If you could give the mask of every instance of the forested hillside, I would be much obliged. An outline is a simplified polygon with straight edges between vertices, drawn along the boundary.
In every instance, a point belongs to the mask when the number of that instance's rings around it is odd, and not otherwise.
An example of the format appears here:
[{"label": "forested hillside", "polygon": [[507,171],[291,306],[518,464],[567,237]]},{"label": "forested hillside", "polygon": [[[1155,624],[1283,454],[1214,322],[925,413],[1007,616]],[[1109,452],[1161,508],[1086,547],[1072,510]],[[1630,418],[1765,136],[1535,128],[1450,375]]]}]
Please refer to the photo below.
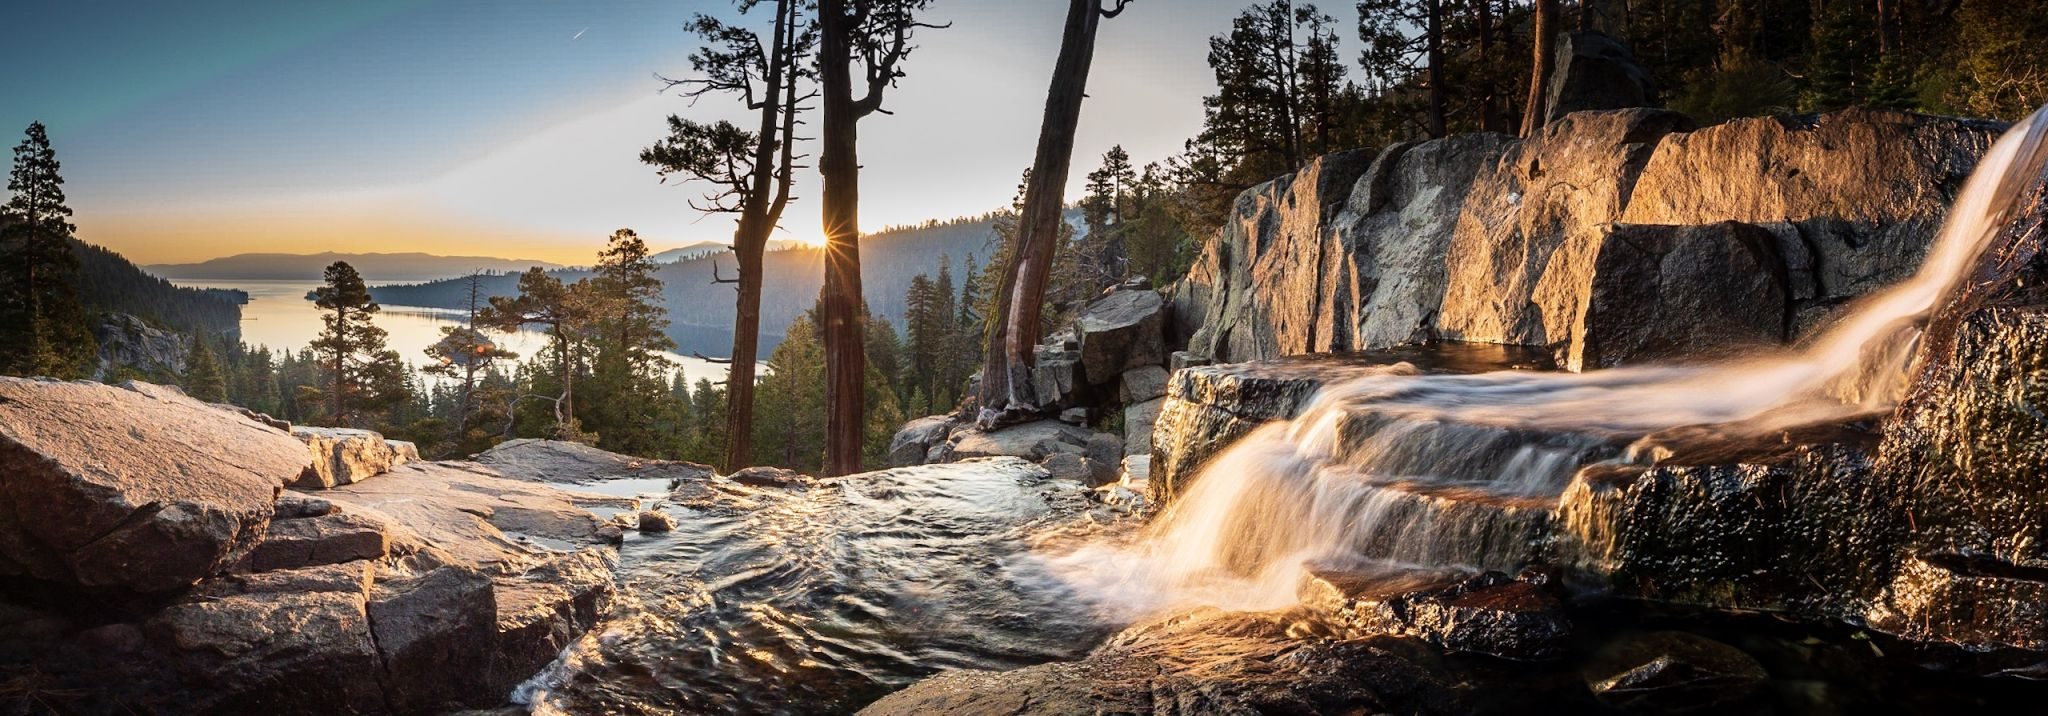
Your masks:
[{"label": "forested hillside", "polygon": [[[863,287],[871,312],[900,326],[905,312],[905,296],[915,275],[935,273],[943,260],[959,275],[970,275],[965,266],[971,259],[978,268],[995,249],[995,214],[885,229],[862,239]],[[683,352],[723,357],[731,348],[729,331],[733,320],[733,295],[731,285],[713,282],[716,277],[730,278],[735,271],[729,251],[663,264],[656,275],[663,281],[663,297],[671,322],[668,332]],[[823,277],[823,250],[804,247],[770,251],[765,255],[762,348],[765,354],[779,344],[789,325],[814,305]],[[380,304],[459,308],[468,300],[467,279],[451,279],[418,284],[373,287],[370,292]],[[492,296],[509,296],[517,294],[517,275],[499,274],[482,278],[483,291]],[[567,283],[590,276],[587,270],[571,269],[550,272]],[[1078,219],[1077,209],[1069,214]]]},{"label": "forested hillside", "polygon": [[240,305],[247,297],[234,291],[181,288],[146,272],[117,253],[101,247],[74,240],[71,247],[79,262],[78,287],[80,300],[88,313],[125,313],[137,316],[154,326],[184,333],[226,338],[230,344],[239,337]]}]

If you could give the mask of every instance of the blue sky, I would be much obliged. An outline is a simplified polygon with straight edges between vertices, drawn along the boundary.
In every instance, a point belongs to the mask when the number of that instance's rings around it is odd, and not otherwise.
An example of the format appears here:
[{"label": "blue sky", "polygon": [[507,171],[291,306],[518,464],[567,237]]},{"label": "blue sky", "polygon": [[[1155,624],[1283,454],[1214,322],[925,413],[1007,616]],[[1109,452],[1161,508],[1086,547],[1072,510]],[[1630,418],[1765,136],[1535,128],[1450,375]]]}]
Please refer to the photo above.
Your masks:
[{"label": "blue sky", "polygon": [[[730,104],[662,96],[654,74],[685,75],[692,40],[680,26],[697,11],[731,16],[730,3],[705,0],[269,0],[9,0],[9,30],[0,50],[0,128],[7,136],[34,119],[50,125],[83,237],[147,262],[193,260],[242,251],[421,250],[583,261],[613,228],[633,227],[659,246],[729,238],[728,219],[696,217],[684,204],[690,189],[661,185],[633,154],[659,136],[667,112],[707,119],[740,116]],[[1032,150],[1066,3],[1055,0],[939,0],[932,17],[955,26],[925,34],[889,104],[895,113],[862,123],[863,221],[867,228],[987,211],[1007,202]],[[1077,151],[1076,181],[1111,144],[1123,143],[1140,160],[1163,159],[1200,125],[1200,98],[1211,89],[1205,45],[1248,0],[1138,0],[1124,16],[1104,23]],[[809,171],[785,225],[791,238],[816,238],[815,176]],[[1348,1],[1324,8],[1350,23]]]}]

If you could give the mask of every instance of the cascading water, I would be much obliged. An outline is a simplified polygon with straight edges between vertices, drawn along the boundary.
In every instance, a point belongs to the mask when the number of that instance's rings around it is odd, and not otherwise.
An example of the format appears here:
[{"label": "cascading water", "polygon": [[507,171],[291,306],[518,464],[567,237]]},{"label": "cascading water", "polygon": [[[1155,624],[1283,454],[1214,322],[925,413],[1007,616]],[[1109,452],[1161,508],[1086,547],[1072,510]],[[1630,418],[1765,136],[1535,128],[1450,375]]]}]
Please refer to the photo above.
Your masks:
[{"label": "cascading water", "polygon": [[1801,349],[1723,363],[1629,367],[1581,374],[1515,371],[1460,375],[1425,375],[1405,364],[1362,369],[1359,375],[1327,384],[1294,420],[1263,426],[1215,458],[1134,545],[1088,547],[1056,559],[1080,588],[1136,612],[1201,603],[1231,609],[1270,609],[1291,605],[1308,570],[1388,562],[1448,569],[1511,569],[1533,558],[1558,497],[1581,466],[1604,460],[1633,460],[1628,442],[1660,430],[1691,425],[1722,425],[1725,433],[1765,432],[1865,415],[1889,407],[1903,393],[1921,324],[1941,299],[1953,293],[2048,163],[2048,107],[2017,125],[1994,144],[1961,190],[1922,267],[1911,279],[1865,300],[1837,324]]}]

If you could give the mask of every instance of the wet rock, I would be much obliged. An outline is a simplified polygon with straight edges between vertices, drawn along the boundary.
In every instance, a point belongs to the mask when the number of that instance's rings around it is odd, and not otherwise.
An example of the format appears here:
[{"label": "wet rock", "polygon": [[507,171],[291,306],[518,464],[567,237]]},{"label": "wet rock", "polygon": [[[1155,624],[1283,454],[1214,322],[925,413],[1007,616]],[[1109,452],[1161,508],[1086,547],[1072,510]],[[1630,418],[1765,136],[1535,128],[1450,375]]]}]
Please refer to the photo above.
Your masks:
[{"label": "wet rock", "polygon": [[957,670],[931,677],[873,703],[859,713],[874,716],[899,714],[1118,713],[1187,714],[1238,713],[1362,713],[1465,714],[1473,710],[1452,681],[1398,652],[1399,645],[1363,640],[1302,639],[1284,615],[1203,610],[1136,626],[1116,636],[1081,662],[1058,662],[1003,672]]},{"label": "wet rock", "polygon": [[98,367],[94,374],[101,379],[112,376],[116,369],[125,368],[152,377],[174,378],[183,375],[190,342],[177,334],[161,330],[130,314],[111,313],[103,316],[92,330],[98,349]]},{"label": "wet rock", "polygon": [[1067,453],[1056,453],[1046,457],[1039,464],[1046,469],[1051,479],[1068,480],[1094,486],[1093,476],[1097,471],[1092,461],[1082,455]]},{"label": "wet rock", "polygon": [[1558,365],[1576,371],[1658,360],[1737,355],[1784,342],[1790,316],[1784,266],[1771,233],[1746,223],[1724,222],[1716,224],[1685,227],[1614,225],[1601,241],[1586,274],[1574,280],[1575,305],[1566,309],[1578,316],[1569,322],[1569,340],[1559,350]]},{"label": "wet rock", "polygon": [[811,484],[812,479],[793,470],[769,466],[754,466],[736,471],[728,477],[736,482],[755,487],[783,489],[795,489],[807,487]]},{"label": "wet rock", "polygon": [[1118,290],[1087,305],[1076,318],[1081,368],[1090,383],[1104,384],[1131,369],[1163,364],[1166,358],[1164,324],[1165,320],[1164,301],[1158,292],[1147,290]]},{"label": "wet rock", "polygon": [[1153,440],[1157,422],[1165,401],[1162,397],[1143,402],[1127,405],[1124,409],[1124,426],[1125,432],[1124,453],[1128,455],[1142,454],[1149,455],[1153,450]]},{"label": "wet rock", "polygon": [[948,447],[948,462],[981,457],[1011,456],[1037,461],[1056,453],[1084,454],[1092,433],[1082,428],[1051,420],[1043,420],[996,429],[991,432],[977,429],[963,430],[954,433]]},{"label": "wet rock", "polygon": [[933,448],[944,443],[956,424],[950,415],[935,415],[916,419],[905,424],[892,439],[889,452],[892,466],[898,467],[924,464],[928,455]]},{"label": "wet rock", "polygon": [[[376,432],[358,429],[294,426],[291,430],[293,436],[306,444],[313,457],[311,466],[292,486],[303,489],[325,489],[361,481],[384,473],[408,460],[393,443]],[[417,459],[417,450],[413,447],[410,459]]]},{"label": "wet rock", "polygon": [[1627,46],[1617,39],[1603,33],[1588,31],[1562,34],[1558,36],[1554,55],[1552,81],[1546,92],[1548,121],[1555,121],[1571,112],[1655,106],[1655,88],[1649,73],[1636,63]]},{"label": "wet rock", "polygon": [[1438,569],[1387,566],[1370,571],[1316,571],[1305,589],[1304,602],[1336,616],[1346,627],[1359,634],[1384,634],[1419,638],[1451,650],[1515,660],[1550,660],[1564,654],[1574,631],[1562,604],[1540,577],[1515,578],[1495,571],[1473,576]]},{"label": "wet rock", "polygon": [[1172,374],[1167,394],[1152,427],[1151,456],[1153,500],[1162,503],[1182,489],[1207,461],[1224,448],[1267,422],[1290,418],[1322,383],[1320,374],[1312,370],[1294,370],[1291,366],[1259,364],[1190,367]]},{"label": "wet rock", "polygon": [[1158,365],[1148,365],[1125,371],[1119,380],[1119,400],[1127,404],[1143,402],[1164,396],[1169,375],[1166,369]]},{"label": "wet rock", "polygon": [[1742,651],[1722,643],[1688,633],[1667,631],[1635,634],[1617,640],[1602,649],[1581,672],[1590,690],[1605,705],[1630,713],[1695,713],[1719,711],[1747,703],[1769,677],[1761,665]]},{"label": "wet rock", "polygon": [[0,475],[0,561],[0,572],[80,585],[144,591],[175,590],[222,571],[257,545],[272,516],[280,486],[300,476],[310,461],[304,445],[270,427],[192,399],[177,391],[137,382],[125,389],[97,384],[0,378]]},{"label": "wet rock", "polygon": [[637,521],[637,529],[643,533],[666,533],[674,530],[675,526],[674,519],[664,512],[656,510],[644,510],[639,513]]}]

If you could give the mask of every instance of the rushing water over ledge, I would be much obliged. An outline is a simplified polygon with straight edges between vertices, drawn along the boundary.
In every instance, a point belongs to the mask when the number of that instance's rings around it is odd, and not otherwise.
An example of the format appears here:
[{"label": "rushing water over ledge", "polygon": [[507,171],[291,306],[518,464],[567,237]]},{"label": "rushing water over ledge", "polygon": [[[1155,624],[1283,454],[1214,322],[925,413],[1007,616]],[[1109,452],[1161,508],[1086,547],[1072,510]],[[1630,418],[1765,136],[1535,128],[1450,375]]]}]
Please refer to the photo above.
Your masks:
[{"label": "rushing water over ledge", "polygon": [[1152,526],[1146,539],[1125,547],[1086,546],[1062,560],[1087,590],[1137,612],[1205,604],[1231,609],[1276,609],[1296,603],[1301,585],[1313,570],[1386,562],[1449,569],[1512,569],[1532,561],[1552,519],[1551,507],[1581,467],[1601,461],[1655,459],[1628,444],[1654,432],[1687,426],[1717,425],[1724,434],[1758,434],[1857,417],[1888,408],[1904,391],[1921,325],[1943,298],[1952,294],[2048,164],[2048,108],[2019,123],[1994,145],[1962,188],[1922,267],[1911,279],[1864,300],[1811,342],[1794,350],[1718,363],[1629,367],[1583,373],[1515,371],[1430,375],[1407,363],[1361,368],[1330,381],[1294,419],[1263,426],[1212,460]]}]

